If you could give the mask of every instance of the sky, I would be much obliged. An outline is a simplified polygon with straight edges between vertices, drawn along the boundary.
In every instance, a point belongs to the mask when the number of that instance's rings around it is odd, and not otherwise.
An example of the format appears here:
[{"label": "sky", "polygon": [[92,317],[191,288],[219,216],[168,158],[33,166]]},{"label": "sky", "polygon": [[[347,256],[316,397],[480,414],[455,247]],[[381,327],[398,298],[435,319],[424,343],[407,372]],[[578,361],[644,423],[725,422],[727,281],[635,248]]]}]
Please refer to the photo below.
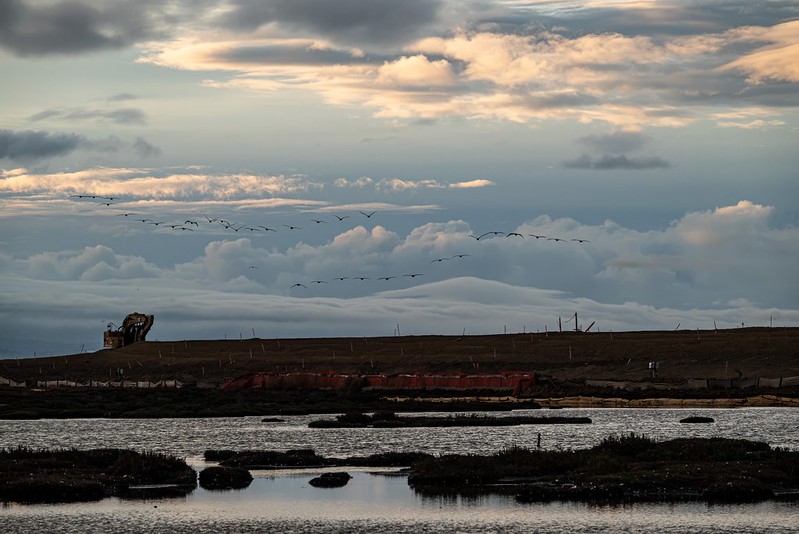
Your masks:
[{"label": "sky", "polygon": [[156,316],[149,340],[490,334],[579,328],[590,332],[799,326],[799,2],[743,0],[694,1],[646,0],[181,0],[126,2],[107,0],[0,0],[0,358],[100,351],[103,331],[134,311]]}]

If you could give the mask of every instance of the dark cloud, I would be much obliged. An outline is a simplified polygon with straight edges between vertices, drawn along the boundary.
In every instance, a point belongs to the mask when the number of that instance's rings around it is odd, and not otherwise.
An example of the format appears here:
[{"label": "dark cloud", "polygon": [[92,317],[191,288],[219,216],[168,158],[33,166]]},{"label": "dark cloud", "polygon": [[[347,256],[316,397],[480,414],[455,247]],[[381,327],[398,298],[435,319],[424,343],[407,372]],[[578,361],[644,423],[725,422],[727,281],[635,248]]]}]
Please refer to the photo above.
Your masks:
[{"label": "dark cloud", "polygon": [[506,10],[488,10],[474,19],[474,27],[490,27],[494,25],[499,31],[523,34],[534,33],[545,27],[567,36],[576,36],[588,33],[619,33],[625,35],[650,35],[656,37],[719,33],[731,28],[743,26],[768,26],[796,19],[799,15],[799,5],[793,0],[754,0],[750,1],[734,0],[717,0],[705,2],[665,2],[642,9],[631,9],[616,5],[596,7],[597,3],[590,7],[576,8],[572,5],[560,6],[555,2],[535,6],[513,6]]},{"label": "dark cloud", "polygon": [[12,159],[28,160],[45,158],[67,154],[80,147],[85,141],[85,137],[72,133],[57,133],[53,134],[43,131],[31,131],[15,132],[11,130],[0,130],[0,159]]},{"label": "dark cloud", "polygon": [[578,169],[603,170],[642,170],[664,168],[671,167],[668,162],[658,157],[634,158],[629,158],[625,155],[613,155],[605,154],[597,158],[584,154],[577,158],[563,163],[564,167]]},{"label": "dark cloud", "polygon": [[70,120],[87,120],[104,122],[108,122],[116,124],[146,124],[146,118],[145,114],[142,110],[135,108],[123,108],[110,110],[83,108],[75,108],[67,110],[45,110],[29,117],[30,121],[35,122],[47,119]]},{"label": "dark cloud", "polygon": [[639,149],[646,145],[650,140],[648,136],[640,132],[625,132],[621,131],[602,134],[585,136],[579,139],[580,142],[604,153],[617,154]]},{"label": "dark cloud", "polygon": [[422,28],[436,21],[442,4],[440,0],[283,0],[274,0],[267,2],[260,0],[236,0],[232,11],[224,17],[223,23],[232,28],[250,30],[269,23],[275,23],[315,35],[320,35],[343,42],[353,43],[366,42],[370,43],[407,42],[414,39]]},{"label": "dark cloud", "polygon": [[332,65],[363,64],[379,64],[395,57],[369,54],[371,55],[357,56],[348,51],[340,50],[309,48],[306,44],[300,45],[274,45],[240,46],[225,52],[216,55],[216,59],[231,62],[263,65]]},{"label": "dark cloud", "polygon": [[161,155],[161,150],[156,146],[151,144],[141,137],[138,137],[134,143],[133,146],[134,151],[141,157],[155,157]]},{"label": "dark cloud", "polygon": [[20,0],[0,0],[0,46],[20,56],[34,56],[54,54],[72,54],[90,51],[121,48],[155,35],[156,24],[152,15],[157,15],[157,11],[149,9],[148,2],[115,2],[105,5],[94,3],[89,4],[73,1],[65,1],[42,5]]},{"label": "dark cloud", "polygon": [[123,141],[116,136],[110,135],[104,139],[86,140],[81,144],[81,148],[82,148],[96,152],[105,153],[117,153],[124,145]]}]

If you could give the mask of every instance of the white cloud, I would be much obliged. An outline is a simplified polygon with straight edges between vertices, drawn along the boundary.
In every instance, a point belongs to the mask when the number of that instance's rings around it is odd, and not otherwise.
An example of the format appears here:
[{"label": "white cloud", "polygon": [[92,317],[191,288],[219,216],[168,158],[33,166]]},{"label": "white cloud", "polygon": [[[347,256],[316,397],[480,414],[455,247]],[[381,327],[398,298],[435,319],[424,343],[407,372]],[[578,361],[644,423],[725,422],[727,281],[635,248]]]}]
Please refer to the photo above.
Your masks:
[{"label": "white cloud", "polygon": [[378,69],[377,84],[388,86],[409,87],[422,87],[451,86],[455,81],[455,76],[448,61],[443,59],[434,61],[430,61],[426,56],[420,54],[409,57],[404,56],[392,62],[387,62]]}]

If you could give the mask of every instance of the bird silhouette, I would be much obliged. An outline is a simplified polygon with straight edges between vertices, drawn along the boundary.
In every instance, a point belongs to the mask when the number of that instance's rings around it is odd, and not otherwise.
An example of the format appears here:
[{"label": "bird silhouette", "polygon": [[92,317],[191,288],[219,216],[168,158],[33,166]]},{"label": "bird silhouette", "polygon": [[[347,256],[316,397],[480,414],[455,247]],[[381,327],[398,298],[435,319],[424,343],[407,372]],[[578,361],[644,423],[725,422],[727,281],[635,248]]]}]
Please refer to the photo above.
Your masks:
[{"label": "bird silhouette", "polygon": [[451,259],[467,257],[471,255],[469,254],[456,254],[451,257]]},{"label": "bird silhouette", "polygon": [[368,218],[369,218],[377,212],[375,211],[373,211],[369,213],[366,213],[362,211],[360,211],[360,213]]},{"label": "bird silhouette", "polygon": [[345,276],[343,277],[335,277],[334,280],[338,280],[342,281],[350,278]]},{"label": "bird silhouette", "polygon": [[296,283],[292,285],[291,288],[298,287],[308,288],[303,284],[300,283]]},{"label": "bird silhouette", "polygon": [[431,263],[447,261],[448,260],[452,258],[444,257],[446,258],[439,258],[432,260],[431,259]]},{"label": "bird silhouette", "polygon": [[345,219],[350,217],[348,216],[339,216],[335,214],[333,214],[339,221],[343,221]]},{"label": "bird silhouette", "polygon": [[327,222],[323,220],[311,219],[310,220],[317,224],[323,223]]},{"label": "bird silhouette", "polygon": [[565,239],[558,238],[554,237],[550,237],[546,239],[549,241],[564,242],[565,242]]},{"label": "bird silhouette", "polygon": [[363,281],[364,280],[368,280],[371,278],[367,277],[354,277],[354,279]]},{"label": "bird silhouette", "polygon": [[548,237],[544,235],[532,234],[528,234],[528,236],[534,237],[537,239],[546,238]]},{"label": "bird silhouette", "polygon": [[587,242],[591,242],[590,241],[586,239],[572,238],[571,241],[583,243]]},{"label": "bird silhouette", "polygon": [[195,221],[189,220],[185,220],[183,224],[191,224],[195,226],[199,226],[197,222]]},{"label": "bird silhouette", "polygon": [[300,227],[284,224],[282,226],[286,227],[291,230],[299,229],[303,229]]},{"label": "bird silhouette", "polygon": [[410,274],[404,274],[403,277],[407,277],[414,278],[420,276],[422,276],[422,273],[414,273]]},{"label": "bird silhouette", "polygon": [[391,280],[389,279],[398,278],[395,276],[386,276],[384,277],[379,277],[378,280]]},{"label": "bird silhouette", "polygon": [[270,228],[267,227],[262,225],[260,225],[256,227],[259,228],[263,228],[265,232],[266,231],[270,231],[277,232],[277,230]]},{"label": "bird silhouette", "polygon": [[493,231],[489,231],[491,232],[486,232],[482,234],[479,236],[475,236],[471,234],[467,235],[479,241],[481,239],[489,235],[499,235],[503,234],[503,232]]},{"label": "bird silhouette", "polygon": [[523,237],[521,238],[525,237],[521,234],[516,232],[511,232],[506,234],[506,237],[514,236]]},{"label": "bird silhouette", "polygon": [[312,280],[311,283],[320,284],[325,283],[329,283],[323,280]]}]

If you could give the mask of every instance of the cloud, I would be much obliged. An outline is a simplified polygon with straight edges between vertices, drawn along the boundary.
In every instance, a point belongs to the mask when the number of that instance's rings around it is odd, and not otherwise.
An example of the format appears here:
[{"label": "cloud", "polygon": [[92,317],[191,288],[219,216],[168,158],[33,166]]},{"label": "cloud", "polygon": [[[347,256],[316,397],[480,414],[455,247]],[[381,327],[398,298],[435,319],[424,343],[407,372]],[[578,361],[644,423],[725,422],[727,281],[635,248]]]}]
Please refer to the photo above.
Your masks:
[{"label": "cloud", "polygon": [[752,84],[762,84],[769,80],[793,82],[799,82],[799,20],[776,25],[770,28],[756,29],[744,38],[750,38],[754,41],[765,41],[769,44],[746,54],[718,68],[720,71],[739,70],[749,75],[747,81]]},{"label": "cloud", "polygon": [[123,108],[111,110],[83,108],[74,108],[62,110],[45,110],[29,117],[29,121],[36,122],[53,119],[64,121],[89,121],[104,122],[123,125],[133,124],[138,125],[142,125],[146,123],[146,115],[142,110],[135,108]]},{"label": "cloud", "polygon": [[[46,191],[51,194],[93,194],[105,196],[154,199],[165,198],[189,198],[195,196],[214,199],[232,199],[266,195],[276,195],[324,188],[324,183],[312,181],[303,176],[263,175],[247,174],[204,174],[190,168],[184,169],[182,173],[174,173],[161,176],[154,175],[146,169],[124,168],[97,168],[80,171],[45,174],[31,173],[27,171],[4,177],[0,181],[0,191],[21,192]],[[138,149],[145,148],[148,144],[137,143]]]},{"label": "cloud", "polygon": [[80,147],[86,141],[83,136],[72,133],[50,133],[43,131],[26,131],[18,132],[7,130],[0,130],[0,159],[23,160],[33,160],[58,156],[70,153]]},{"label": "cloud", "polygon": [[342,188],[363,188],[374,183],[374,180],[370,177],[361,177],[354,180],[351,180],[344,177],[338,177],[334,182],[334,186]]},{"label": "cloud", "polygon": [[456,189],[469,189],[486,187],[490,186],[495,185],[495,182],[485,179],[476,179],[468,181],[458,182],[449,184],[448,187]]},{"label": "cloud", "polygon": [[[63,310],[77,308],[84,324],[73,330],[94,340],[92,328],[104,320],[117,320],[133,309],[157,314],[161,326],[155,336],[162,339],[223,337],[225,328],[268,329],[271,335],[388,335],[399,321],[405,333],[500,332],[504,324],[515,331],[540,329],[576,312],[602,329],[626,330],[674,327],[678,323],[709,329],[714,324],[768,324],[769,316],[791,323],[799,322],[792,271],[798,260],[799,230],[790,226],[776,227],[769,222],[776,208],[743,199],[738,203],[687,213],[664,228],[637,230],[609,221],[588,225],[571,218],[542,216],[497,229],[521,233],[525,237],[489,236],[478,241],[468,236],[477,232],[468,221],[425,222],[401,233],[362,218],[353,225],[320,225],[318,230],[331,232],[315,244],[303,241],[308,233],[286,243],[261,235],[180,236],[195,244],[182,250],[190,256],[164,261],[165,250],[175,248],[171,233],[152,233],[139,253],[118,253],[110,244],[30,254],[0,254],[0,283],[7,289],[0,305],[0,318],[8,329],[36,341],[41,335],[40,321],[56,325],[73,316]],[[87,239],[100,239],[111,224],[124,224],[121,218],[91,211],[70,216],[57,213],[58,224],[50,227],[52,233],[79,231]],[[39,224],[48,216],[45,210],[21,224]],[[529,234],[557,237],[565,241],[538,240]],[[221,329],[219,333],[196,326],[198,322]],[[300,293],[290,286],[299,282],[309,286]],[[136,247],[137,239],[126,239],[125,250]],[[119,309],[119,295],[124,293],[126,309]],[[24,174],[20,171],[3,171],[6,177]]]},{"label": "cloud", "polygon": [[580,142],[602,152],[614,154],[622,153],[640,149],[650,142],[650,138],[641,132],[633,131],[617,131],[603,134],[596,134],[583,137],[579,139]]},{"label": "cloud", "polygon": [[658,157],[634,158],[630,158],[625,155],[612,155],[606,154],[596,158],[584,154],[575,159],[567,161],[563,163],[563,167],[577,169],[604,170],[636,170],[663,169],[671,166],[668,162]]},{"label": "cloud", "polygon": [[368,43],[405,42],[410,40],[424,28],[434,22],[441,5],[440,0],[405,0],[401,2],[390,0],[339,0],[332,3],[326,0],[274,0],[266,3],[256,0],[236,0],[230,3],[230,10],[221,17],[227,27],[237,30],[253,30],[266,25],[274,25],[290,31],[306,32],[335,39],[341,42],[362,44]]},{"label": "cloud", "polygon": [[30,278],[40,280],[80,280],[92,282],[107,280],[120,280],[158,277],[161,272],[155,265],[148,262],[143,257],[118,255],[109,247],[98,245],[91,247],[86,247],[80,251],[68,251],[52,253],[42,253],[13,263],[12,269],[20,273],[25,273]]},{"label": "cloud", "polygon": [[136,153],[140,156],[145,158],[152,157],[156,157],[161,155],[161,149],[154,145],[153,145],[141,137],[137,137],[134,143],[133,147]]},{"label": "cloud", "polygon": [[77,1],[60,1],[37,4],[20,0],[4,0],[0,5],[0,45],[15,54],[24,57],[58,54],[73,54],[108,49],[118,49],[157,35],[157,28],[161,27],[158,10],[144,2],[131,5],[124,3],[85,3]]},{"label": "cloud", "polygon": [[[790,84],[797,81],[792,70],[796,24],[782,22],[792,14],[788,7],[760,3],[758,9],[730,15],[722,6],[711,3],[694,6],[647,4],[572,3],[567,10],[552,3],[494,2],[460,4],[416,2],[366,2],[359,0],[332,3],[316,0],[266,2],[240,1],[218,16],[206,17],[201,25],[180,27],[171,40],[151,40],[143,47],[139,61],[179,69],[213,72],[214,78],[203,81],[204,86],[273,93],[282,89],[303,88],[318,93],[328,105],[368,107],[376,118],[413,123],[452,117],[532,123],[552,120],[608,123],[621,131],[640,130],[647,126],[681,127],[701,119],[721,107],[794,105]],[[633,17],[635,24],[624,21],[626,16]]]},{"label": "cloud", "polygon": [[350,180],[341,176],[333,182],[336,187],[341,188],[358,188],[362,189],[373,185],[375,190],[383,192],[404,192],[422,190],[465,189],[472,189],[486,187],[496,185],[493,181],[485,179],[479,179],[467,181],[449,183],[434,179],[414,180],[395,178],[386,178],[375,181],[372,177],[362,177],[354,180]]},{"label": "cloud", "polygon": [[381,85],[407,87],[420,87],[449,86],[453,84],[456,79],[448,61],[444,60],[431,61],[423,55],[415,55],[408,57],[402,57],[395,61],[386,63],[379,68],[376,82]]}]

